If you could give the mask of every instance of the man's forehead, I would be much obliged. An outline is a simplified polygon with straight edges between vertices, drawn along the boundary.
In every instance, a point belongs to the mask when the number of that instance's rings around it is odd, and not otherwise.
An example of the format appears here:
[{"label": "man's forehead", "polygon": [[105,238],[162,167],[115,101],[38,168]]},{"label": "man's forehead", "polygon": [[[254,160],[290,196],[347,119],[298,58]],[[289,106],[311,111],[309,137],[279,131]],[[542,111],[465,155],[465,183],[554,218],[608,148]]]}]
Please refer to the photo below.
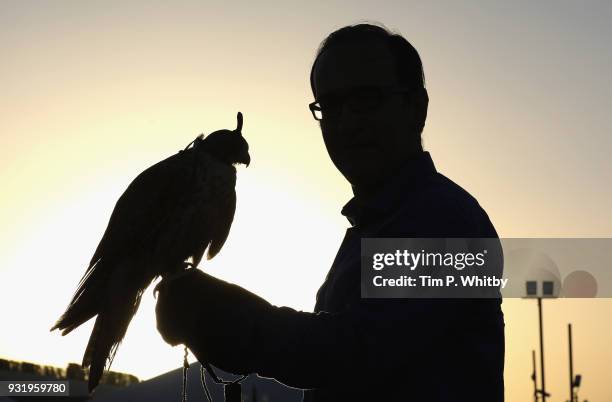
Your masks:
[{"label": "man's forehead", "polygon": [[394,57],[384,41],[377,39],[359,42],[345,43],[332,46],[321,54],[315,66],[314,75],[314,82],[318,97],[330,92],[340,91],[359,86],[384,86],[393,85],[398,83]]}]

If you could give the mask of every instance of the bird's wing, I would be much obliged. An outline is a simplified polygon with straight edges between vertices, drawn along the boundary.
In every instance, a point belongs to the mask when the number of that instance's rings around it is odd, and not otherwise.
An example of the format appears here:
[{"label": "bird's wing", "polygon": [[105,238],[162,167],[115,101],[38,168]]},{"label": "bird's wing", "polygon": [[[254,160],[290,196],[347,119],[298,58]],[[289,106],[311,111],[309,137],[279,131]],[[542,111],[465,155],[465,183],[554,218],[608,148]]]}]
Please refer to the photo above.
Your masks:
[{"label": "bird's wing", "polygon": [[175,221],[182,223],[173,226],[173,231],[167,231],[163,233],[159,243],[164,245],[180,243],[184,245],[182,249],[188,249],[194,265],[198,265],[208,248],[208,259],[212,258],[219,252],[228,236],[233,220],[236,204],[235,186],[236,182],[236,169],[232,166],[220,162],[215,158],[206,156],[201,159],[203,169],[199,171],[200,175],[187,202],[176,215]]},{"label": "bird's wing", "polygon": [[163,219],[182,195],[181,188],[189,186],[192,154],[188,150],[172,156],[148,168],[135,178],[116,203],[105,232],[84,275],[81,279],[66,311],[53,327],[62,329],[64,335],[98,313],[99,298],[104,294],[105,288],[100,284],[105,284],[111,274],[110,269],[141,246],[162,227]]},{"label": "bird's wing", "polygon": [[[113,266],[112,260],[116,262],[138,248],[155,232],[155,228],[160,225],[160,220],[172,206],[175,199],[181,195],[181,187],[187,185],[189,181],[190,160],[192,156],[192,149],[176,154],[146,169],[135,178],[118,200],[114,208],[103,236],[97,247],[85,273],[81,279],[70,303],[69,310],[85,291],[85,283],[92,281],[91,275],[104,276],[110,275],[106,269],[102,269],[97,265]],[[80,321],[91,316],[91,312],[85,315]]]},{"label": "bird's wing", "polygon": [[236,193],[235,189],[236,181],[236,173],[233,167],[220,166],[214,170],[217,172],[215,183],[214,200],[213,206],[216,212],[215,218],[211,220],[210,234],[211,242],[207,254],[207,259],[212,259],[221,249],[227,239],[234,217],[236,206]]},{"label": "bird's wing", "polygon": [[112,213],[106,230],[90,262],[90,268],[101,258],[110,259],[121,258],[143,244],[160,229],[161,224],[166,223],[164,219],[175,207],[191,182],[191,176],[193,172],[194,157],[193,150],[191,149],[174,155],[150,167],[137,176],[118,200]]}]

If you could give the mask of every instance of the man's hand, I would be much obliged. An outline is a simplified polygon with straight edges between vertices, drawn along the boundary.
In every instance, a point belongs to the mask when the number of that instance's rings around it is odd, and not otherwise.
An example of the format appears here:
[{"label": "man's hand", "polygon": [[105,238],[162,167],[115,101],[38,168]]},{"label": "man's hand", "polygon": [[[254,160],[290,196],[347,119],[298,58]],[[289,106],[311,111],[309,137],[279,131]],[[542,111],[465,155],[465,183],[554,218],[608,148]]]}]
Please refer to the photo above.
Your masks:
[{"label": "man's hand", "polygon": [[158,293],[156,306],[157,328],[163,339],[171,345],[184,344],[189,347],[199,360],[211,363],[225,369],[230,369],[241,359],[246,359],[248,350],[253,348],[252,339],[259,317],[273,307],[268,302],[240,287],[215,278],[197,269],[188,269],[182,274],[160,282],[155,289]]},{"label": "man's hand", "polygon": [[156,312],[157,328],[165,342],[173,346],[184,343],[187,335],[195,332],[196,328],[195,324],[198,304],[205,302],[204,300],[199,300],[197,289],[199,286],[196,284],[208,278],[202,278],[203,273],[196,269],[188,269],[182,273],[168,279],[164,279],[155,287],[154,292],[157,296]]}]

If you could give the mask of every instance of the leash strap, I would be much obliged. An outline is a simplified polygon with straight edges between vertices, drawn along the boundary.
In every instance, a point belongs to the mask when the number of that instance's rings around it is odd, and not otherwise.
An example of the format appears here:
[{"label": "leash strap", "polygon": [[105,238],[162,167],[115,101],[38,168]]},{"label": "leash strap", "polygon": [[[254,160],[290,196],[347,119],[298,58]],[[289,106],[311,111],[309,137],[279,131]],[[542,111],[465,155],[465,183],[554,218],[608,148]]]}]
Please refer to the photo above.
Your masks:
[{"label": "leash strap", "polygon": [[[220,384],[224,386],[224,396],[225,402],[241,402],[241,389],[240,382],[244,380],[248,375],[245,375],[233,381],[227,381],[223,380],[218,377],[209,363],[201,363],[200,376],[201,384],[208,402],[213,402],[213,400],[205,380],[205,372],[208,372],[210,376],[216,384]],[[186,388],[187,381],[187,372],[189,365],[187,358],[188,356],[188,349],[185,345],[184,351],[185,351],[183,365],[182,402],[187,402],[187,396]]]}]

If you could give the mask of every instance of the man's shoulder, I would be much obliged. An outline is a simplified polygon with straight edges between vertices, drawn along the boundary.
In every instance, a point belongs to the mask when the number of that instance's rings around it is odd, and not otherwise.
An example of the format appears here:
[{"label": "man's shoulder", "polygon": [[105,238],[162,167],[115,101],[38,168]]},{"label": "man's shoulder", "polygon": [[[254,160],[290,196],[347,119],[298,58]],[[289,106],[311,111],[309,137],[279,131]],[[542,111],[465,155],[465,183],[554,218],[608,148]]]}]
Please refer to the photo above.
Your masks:
[{"label": "man's shoulder", "polygon": [[432,176],[431,180],[427,181],[423,187],[421,194],[423,202],[433,205],[442,207],[446,210],[452,212],[456,212],[455,210],[484,211],[475,197],[458,184],[442,174],[437,173]]},{"label": "man's shoulder", "polygon": [[423,237],[429,236],[434,237],[442,236],[451,237],[497,237],[497,234],[487,214],[475,197],[458,184],[440,173],[435,173],[425,181],[414,191],[407,192],[395,217],[395,226],[400,225],[417,235]]}]

